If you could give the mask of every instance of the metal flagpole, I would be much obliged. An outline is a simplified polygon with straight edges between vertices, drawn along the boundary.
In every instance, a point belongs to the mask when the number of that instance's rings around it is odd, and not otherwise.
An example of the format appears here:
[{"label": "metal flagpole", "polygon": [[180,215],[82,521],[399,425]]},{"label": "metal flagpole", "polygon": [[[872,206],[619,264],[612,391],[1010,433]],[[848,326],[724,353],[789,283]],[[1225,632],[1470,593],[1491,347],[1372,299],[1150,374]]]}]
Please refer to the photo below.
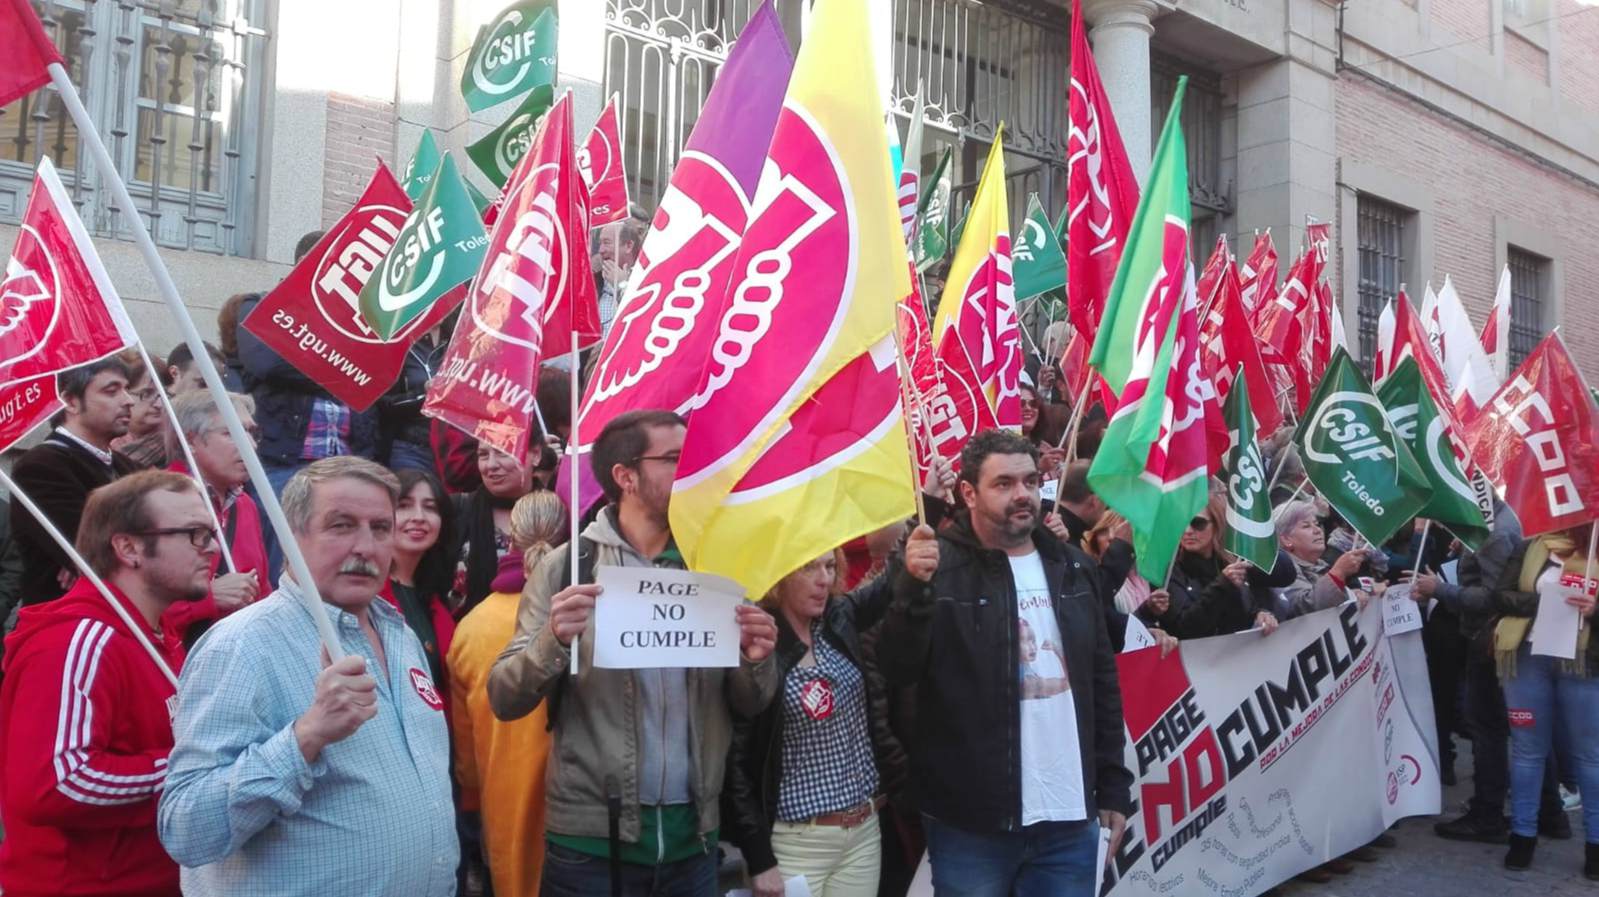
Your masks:
[{"label": "metal flagpole", "polygon": [[0,480],[11,496],[21,502],[48,534],[76,565],[82,574],[94,585],[124,624],[130,629],[135,639],[148,654],[175,690],[178,685],[178,679],[146,635],[146,626],[134,620],[122,603],[115,599],[109,588],[48,517],[11,479],[4,471],[0,469]]},{"label": "metal flagpole", "polygon": [[243,428],[203,340],[187,310],[151,236],[138,215],[136,205],[65,69],[58,63],[51,63],[47,69],[60,97],[77,126],[82,140],[102,174],[160,293],[192,353],[208,389],[217,397],[219,411],[245,462],[260,505],[275,530],[301,599],[310,613],[329,658],[336,661],[345,655],[305,560],[251,440]]}]

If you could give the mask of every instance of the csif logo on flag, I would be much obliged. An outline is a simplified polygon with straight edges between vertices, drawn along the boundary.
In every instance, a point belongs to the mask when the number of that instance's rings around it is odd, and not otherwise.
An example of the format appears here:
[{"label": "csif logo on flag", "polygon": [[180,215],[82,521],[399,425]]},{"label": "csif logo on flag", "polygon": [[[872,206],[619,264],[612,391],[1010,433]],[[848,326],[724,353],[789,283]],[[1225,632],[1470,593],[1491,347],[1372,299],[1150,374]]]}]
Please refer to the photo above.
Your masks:
[{"label": "csif logo on flag", "polygon": [[517,166],[533,146],[537,128],[554,103],[553,87],[549,85],[538,85],[503,123],[467,147],[467,153],[474,163],[496,187],[503,187],[510,180]]},{"label": "csif logo on flag", "polygon": [[537,85],[553,85],[556,71],[557,16],[554,4],[548,0],[523,0],[508,7],[478,33],[462,76],[461,90],[469,108],[474,112],[486,109],[519,95]]}]

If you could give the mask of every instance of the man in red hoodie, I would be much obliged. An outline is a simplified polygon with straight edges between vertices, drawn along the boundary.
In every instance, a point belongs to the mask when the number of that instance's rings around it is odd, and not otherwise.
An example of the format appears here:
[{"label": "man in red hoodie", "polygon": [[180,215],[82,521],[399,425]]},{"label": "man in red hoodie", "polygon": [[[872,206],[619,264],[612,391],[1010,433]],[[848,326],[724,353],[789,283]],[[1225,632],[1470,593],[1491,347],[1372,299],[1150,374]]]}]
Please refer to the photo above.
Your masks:
[{"label": "man in red hoodie", "polygon": [[175,680],[184,653],[177,633],[161,625],[162,614],[174,603],[203,600],[209,590],[217,537],[194,481],[169,471],[139,471],[92,492],[84,506],[76,547],[149,642],[146,647],[85,576],[58,600],[24,608],[5,646],[3,683],[0,687],[0,817],[6,835],[0,845],[0,890],[8,897],[115,895],[119,897],[175,897],[180,893],[178,869],[159,842],[154,821],[173,739],[171,725]]}]

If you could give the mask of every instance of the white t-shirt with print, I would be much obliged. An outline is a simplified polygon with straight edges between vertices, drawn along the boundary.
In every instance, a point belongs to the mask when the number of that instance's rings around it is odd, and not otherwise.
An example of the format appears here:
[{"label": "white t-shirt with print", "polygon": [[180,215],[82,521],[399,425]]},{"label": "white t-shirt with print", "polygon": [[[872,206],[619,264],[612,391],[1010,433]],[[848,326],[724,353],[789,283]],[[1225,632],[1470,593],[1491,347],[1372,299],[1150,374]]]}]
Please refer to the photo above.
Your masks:
[{"label": "white t-shirt with print", "polygon": [[1009,558],[1017,595],[1019,660],[1022,787],[1022,825],[1048,821],[1076,821],[1087,817],[1080,749],[1074,699],[1069,685],[1062,641],[1041,558],[1036,552]]}]

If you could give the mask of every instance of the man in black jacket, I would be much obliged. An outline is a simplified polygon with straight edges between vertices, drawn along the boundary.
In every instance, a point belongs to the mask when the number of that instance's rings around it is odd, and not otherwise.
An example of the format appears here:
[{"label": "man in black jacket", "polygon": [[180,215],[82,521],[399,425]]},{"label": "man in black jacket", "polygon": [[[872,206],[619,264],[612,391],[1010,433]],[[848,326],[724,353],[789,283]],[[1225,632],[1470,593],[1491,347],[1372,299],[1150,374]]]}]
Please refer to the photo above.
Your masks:
[{"label": "man in black jacket", "polygon": [[[111,441],[127,432],[135,401],[128,389],[132,372],[119,357],[113,356],[57,375],[57,391],[65,409],[55,430],[40,444],[23,454],[14,465],[12,476],[19,489],[33,501],[68,540],[74,540],[84,506],[91,491],[137,469],[136,463],[110,449]],[[51,601],[63,595],[78,573],[71,560],[21,502],[13,500],[10,509],[12,530],[24,562],[20,589],[22,605]]]},{"label": "man in black jacket", "polygon": [[1038,455],[1032,445],[1014,432],[986,431],[973,437],[962,452],[960,489],[967,507],[939,535],[939,567],[929,584],[898,574],[879,646],[880,664],[891,681],[917,684],[917,727],[909,748],[924,813],[935,894],[968,897],[1092,894],[1101,825],[1110,830],[1109,854],[1115,854],[1131,804],[1132,775],[1123,764],[1125,735],[1117,676],[1093,561],[1040,527]]}]

